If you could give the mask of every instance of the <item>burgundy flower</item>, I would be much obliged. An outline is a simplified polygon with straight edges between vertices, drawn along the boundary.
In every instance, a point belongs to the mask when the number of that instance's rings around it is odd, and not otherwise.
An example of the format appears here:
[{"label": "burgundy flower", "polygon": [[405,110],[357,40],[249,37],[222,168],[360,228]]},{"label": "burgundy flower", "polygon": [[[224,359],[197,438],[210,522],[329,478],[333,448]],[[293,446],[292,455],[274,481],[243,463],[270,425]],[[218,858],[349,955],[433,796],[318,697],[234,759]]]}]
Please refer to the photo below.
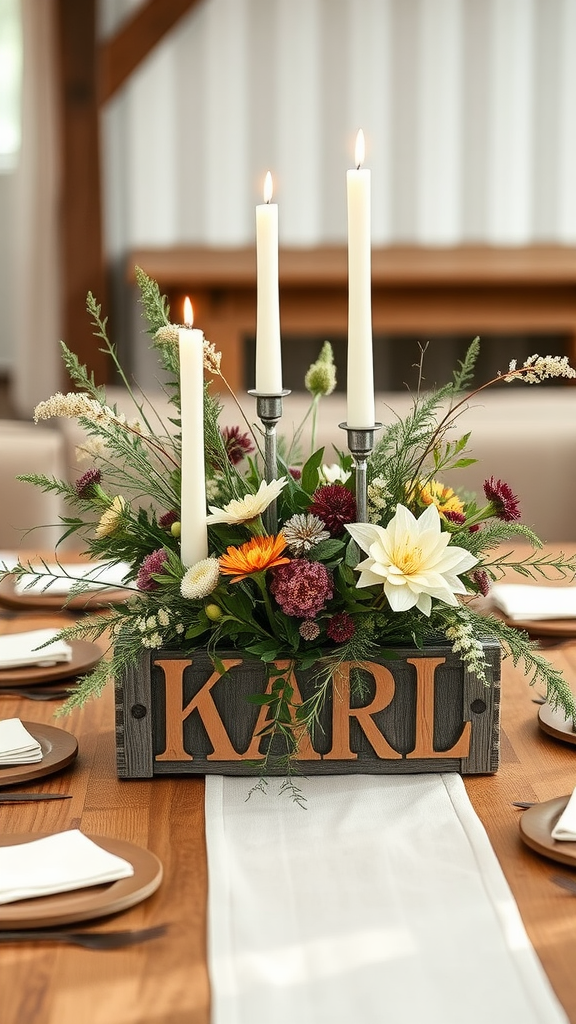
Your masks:
[{"label": "burgundy flower", "polygon": [[93,490],[95,486],[100,484],[102,475],[100,470],[96,468],[91,468],[84,473],[76,482],[75,487],[78,497],[85,499],[93,497]]},{"label": "burgundy flower", "polygon": [[340,483],[335,483],[318,487],[312,496],[312,501],[308,510],[324,522],[332,537],[338,537],[343,535],[346,524],[356,522],[356,500],[349,490]]},{"label": "burgundy flower", "polygon": [[301,479],[302,473],[301,468],[296,466],[289,467],[289,472],[292,478],[298,481]]},{"label": "burgundy flower", "polygon": [[158,524],[162,529],[169,530],[173,523],[179,521],[179,514],[175,511],[171,510],[163,514],[158,520]]},{"label": "burgundy flower", "polygon": [[457,525],[461,525],[465,523],[466,517],[464,513],[459,511],[451,510],[441,512],[446,520]]},{"label": "burgundy flower", "polygon": [[333,597],[332,576],[322,563],[309,561],[305,559],[293,559],[287,564],[277,567],[271,586],[271,591],[285,615],[308,619],[314,618],[324,607],[327,601]]},{"label": "burgundy flower", "polygon": [[343,643],[350,639],[355,634],[355,625],[353,620],[349,613],[345,612],[340,612],[333,616],[328,624],[326,631],[328,636],[337,643]]},{"label": "burgundy flower", "polygon": [[484,491],[487,498],[493,507],[493,513],[496,517],[505,521],[512,521],[519,520],[521,516],[519,505],[519,499],[513,493],[508,484],[501,480],[497,480],[493,477],[484,481]]},{"label": "burgundy flower", "polygon": [[477,585],[482,595],[486,597],[488,595],[490,588],[490,580],[486,571],[481,569],[476,571],[471,575]]},{"label": "burgundy flower", "polygon": [[254,445],[248,433],[242,433],[237,425],[233,427],[224,427],[222,430],[222,436],[229,461],[234,465],[238,464],[247,455],[254,451]]},{"label": "burgundy flower", "polygon": [[153,575],[161,574],[168,557],[167,552],[161,547],[145,557],[138,571],[136,582],[137,587],[141,590],[148,591],[158,588],[159,584],[153,579]]}]

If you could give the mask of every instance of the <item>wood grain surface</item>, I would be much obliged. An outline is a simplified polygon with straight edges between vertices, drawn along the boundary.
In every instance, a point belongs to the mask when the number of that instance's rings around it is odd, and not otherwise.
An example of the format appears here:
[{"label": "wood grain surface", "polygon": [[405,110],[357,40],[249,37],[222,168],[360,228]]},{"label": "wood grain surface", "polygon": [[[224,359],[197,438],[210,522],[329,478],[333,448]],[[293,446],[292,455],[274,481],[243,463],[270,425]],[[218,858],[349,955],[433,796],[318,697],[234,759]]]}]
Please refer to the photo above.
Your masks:
[{"label": "wood grain surface", "polygon": [[[138,906],[93,925],[96,931],[168,924],[167,934],[146,944],[112,952],[96,952],[64,946],[1,946],[0,951],[1,1024],[162,1024],[210,1024],[210,998],[206,959],[206,909],[207,881],[202,778],[162,777],[141,781],[121,781],[116,778],[113,688],[109,686],[103,697],[66,718],[53,720],[54,707],[0,694],[0,715],[63,725],[79,739],[79,754],[73,768],[34,784],[35,789],[73,794],[71,800],[0,807],[0,829],[3,833],[50,832],[78,826],[87,833],[121,838],[144,846],[158,855],[164,867],[164,881],[156,893]],[[531,940],[572,1024],[576,1024],[576,897],[551,883],[551,875],[565,873],[576,880],[576,869],[559,865],[528,849],[518,834],[521,811],[512,806],[514,800],[545,801],[571,792],[576,782],[576,748],[544,734],[538,724],[538,692],[529,686],[522,670],[504,659],[502,677],[502,763],[497,775],[467,777],[464,785],[485,828],[516,899]],[[576,643],[546,649],[546,656],[572,680],[576,680]],[[58,623],[57,615],[28,614],[27,629]],[[14,619],[0,617],[0,633],[15,627]]]}]

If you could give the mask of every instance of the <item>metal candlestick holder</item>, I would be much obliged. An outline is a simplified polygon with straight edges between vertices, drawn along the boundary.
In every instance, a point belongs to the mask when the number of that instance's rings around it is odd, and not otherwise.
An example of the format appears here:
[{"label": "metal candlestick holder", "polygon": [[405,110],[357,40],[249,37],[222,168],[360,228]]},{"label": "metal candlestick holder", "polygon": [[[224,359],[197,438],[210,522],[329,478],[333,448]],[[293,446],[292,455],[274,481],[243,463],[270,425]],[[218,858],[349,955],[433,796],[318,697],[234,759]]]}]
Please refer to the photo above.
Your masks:
[{"label": "metal candlestick holder", "polygon": [[[264,427],[264,448],[265,478],[268,483],[277,478],[277,440],[276,425],[282,416],[282,399],[290,394],[291,390],[283,390],[278,394],[263,394],[251,389],[248,394],[256,398],[257,415]],[[264,512],[264,519],[268,534],[276,534],[278,525],[276,501],[273,501]]]},{"label": "metal candlestick holder", "polygon": [[351,427],[346,423],[339,424],[340,428],[347,430],[348,448],[353,458],[355,469],[357,517],[357,522],[367,522],[367,464],[368,458],[374,446],[374,433],[382,427],[382,423],[378,422],[371,427],[365,428],[357,428]]}]

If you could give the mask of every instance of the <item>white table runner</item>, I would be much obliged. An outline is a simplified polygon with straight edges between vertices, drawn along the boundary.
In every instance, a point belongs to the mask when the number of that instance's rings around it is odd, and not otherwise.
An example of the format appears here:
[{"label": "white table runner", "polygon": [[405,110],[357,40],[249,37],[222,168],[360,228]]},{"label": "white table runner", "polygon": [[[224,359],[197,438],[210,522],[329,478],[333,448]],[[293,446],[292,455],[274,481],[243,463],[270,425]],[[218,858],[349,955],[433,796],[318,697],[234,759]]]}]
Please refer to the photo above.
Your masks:
[{"label": "white table runner", "polygon": [[552,990],[526,934],[514,900],[484,830],[471,805],[459,775],[313,777],[300,782],[307,799],[306,811],[278,793],[278,781],[271,778],[267,797],[255,792],[247,802],[251,779],[211,776],[206,778],[206,824],[209,878],[209,966],[212,988],[212,1024],[554,1024],[566,1024],[567,1019]]}]

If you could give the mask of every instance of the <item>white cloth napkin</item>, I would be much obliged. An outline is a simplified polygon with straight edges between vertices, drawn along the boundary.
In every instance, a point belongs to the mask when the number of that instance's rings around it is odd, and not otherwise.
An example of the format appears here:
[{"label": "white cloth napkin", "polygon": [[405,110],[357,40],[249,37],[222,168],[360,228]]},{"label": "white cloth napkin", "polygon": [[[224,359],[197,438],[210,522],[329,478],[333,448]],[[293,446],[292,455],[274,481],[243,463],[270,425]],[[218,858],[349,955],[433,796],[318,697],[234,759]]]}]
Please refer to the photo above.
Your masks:
[{"label": "white cloth napkin", "polygon": [[42,760],[42,751],[40,743],[32,736],[18,718],[0,720],[0,766],[14,765],[38,762]]},{"label": "white cloth napkin", "polygon": [[[0,670],[30,666],[48,666],[61,663],[69,663],[72,659],[72,646],[63,640],[54,641],[53,639],[58,633],[58,629],[39,629],[23,632],[0,636]],[[45,647],[38,648],[47,641],[52,641]]]},{"label": "white cloth napkin", "polygon": [[209,881],[209,967],[212,986],[212,1024],[384,1024],[566,1024],[567,1020],[528,939],[515,902],[485,832],[468,799],[461,777],[455,774],[315,777],[299,780],[308,803],[305,811],[277,791],[276,779],[269,780],[267,797],[256,791],[247,801],[251,780],[213,776],[206,777],[206,817]]},{"label": "white cloth napkin", "polygon": [[[19,595],[36,595],[44,593],[55,596],[68,595],[79,578],[88,582],[87,591],[104,590],[102,584],[106,584],[106,588],[121,588],[130,569],[130,565],[124,562],[113,565],[100,561],[101,562],[60,564],[46,563],[46,566],[38,565],[38,571],[44,575],[37,576],[33,573],[26,573],[15,582],[15,592]],[[52,574],[47,577],[46,572]]]},{"label": "white cloth napkin", "polygon": [[576,619],[576,587],[549,587],[533,585],[511,584],[495,584],[490,591],[490,597],[495,606],[502,610],[509,619],[517,620]]},{"label": "white cloth napkin", "polygon": [[0,847],[0,904],[102,884],[133,875],[134,871],[131,863],[103,849],[78,830],[73,829],[26,843]]},{"label": "white cloth napkin", "polygon": [[553,839],[557,840],[572,841],[576,841],[576,788],[571,795],[568,803],[551,833]]}]

